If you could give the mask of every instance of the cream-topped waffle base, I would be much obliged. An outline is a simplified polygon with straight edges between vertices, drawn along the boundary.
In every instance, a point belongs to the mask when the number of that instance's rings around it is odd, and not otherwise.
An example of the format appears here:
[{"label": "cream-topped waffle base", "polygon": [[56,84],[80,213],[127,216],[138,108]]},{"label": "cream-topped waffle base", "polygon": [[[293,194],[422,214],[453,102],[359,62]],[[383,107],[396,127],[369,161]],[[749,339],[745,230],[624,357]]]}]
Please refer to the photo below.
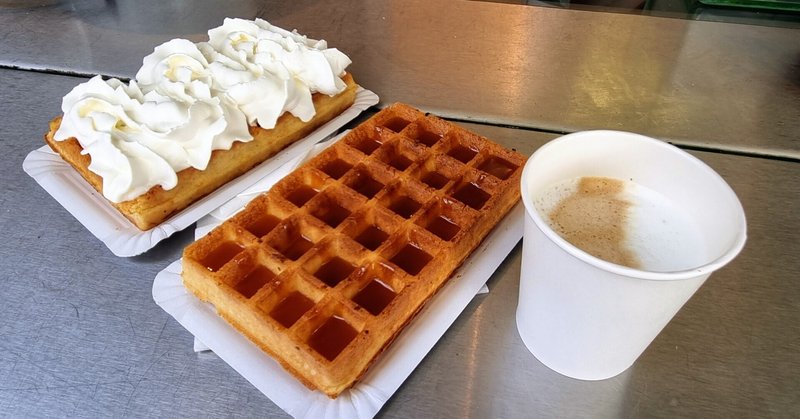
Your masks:
[{"label": "cream-topped waffle base", "polygon": [[462,128],[398,103],[382,111],[278,183],[267,193],[253,200],[245,209],[184,251],[182,276],[187,289],[215,305],[219,314],[273,357],[305,384],[333,397],[352,385],[514,204],[519,200],[519,178],[524,157]]}]

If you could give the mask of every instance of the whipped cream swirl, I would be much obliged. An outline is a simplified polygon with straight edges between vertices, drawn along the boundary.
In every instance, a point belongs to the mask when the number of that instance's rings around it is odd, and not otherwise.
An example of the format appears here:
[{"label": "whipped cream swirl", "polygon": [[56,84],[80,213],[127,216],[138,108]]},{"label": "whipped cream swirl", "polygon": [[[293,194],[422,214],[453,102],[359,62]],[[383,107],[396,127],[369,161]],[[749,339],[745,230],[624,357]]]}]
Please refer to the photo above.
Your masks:
[{"label": "whipped cream swirl", "polygon": [[222,26],[209,31],[209,41],[197,45],[210,64],[208,68],[213,77],[213,88],[231,98],[247,116],[248,122],[272,129],[280,116],[287,111],[305,122],[315,115],[311,94],[318,92],[328,95],[334,95],[344,90],[345,85],[339,76],[350,63],[349,58],[338,50],[327,48],[325,41],[310,40],[304,36],[275,27],[260,19],[253,21],[238,19],[226,19]]},{"label": "whipped cream swirl", "polygon": [[177,172],[187,168],[206,169],[213,150],[228,149],[237,141],[252,141],[248,125],[258,125],[267,129],[273,128],[281,114],[289,112],[305,122],[316,115],[311,95],[317,92],[332,96],[342,92],[346,87],[341,77],[351,60],[337,49],[328,49],[326,43],[275,27],[262,20],[226,19],[222,26],[209,31],[209,41],[197,44],[183,39],[174,39],[159,46],[145,58],[134,80],[127,84],[115,79],[103,80],[99,75],[75,87],[62,101],[63,119],[54,139],[59,141],[75,137],[92,160],[89,169],[103,178],[103,195],[112,202],[121,202],[135,198],[158,184],[167,191],[177,185]]}]

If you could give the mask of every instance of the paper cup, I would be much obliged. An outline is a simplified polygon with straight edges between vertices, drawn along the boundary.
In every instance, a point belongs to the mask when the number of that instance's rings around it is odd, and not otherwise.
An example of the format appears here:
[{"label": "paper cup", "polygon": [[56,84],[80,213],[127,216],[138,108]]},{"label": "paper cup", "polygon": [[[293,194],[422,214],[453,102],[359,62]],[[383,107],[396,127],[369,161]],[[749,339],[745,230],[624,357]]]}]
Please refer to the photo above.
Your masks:
[{"label": "paper cup", "polygon": [[[524,343],[537,359],[550,368],[566,376],[587,380],[600,380],[615,376],[629,368],[674,315],[713,272],[731,261],[743,247],[746,239],[746,225],[744,211],[734,192],[717,173],[696,158],[667,143],[636,134],[611,131],[588,131],[563,136],[541,147],[526,163],[521,180],[522,199],[526,209],[520,289],[516,318],[518,330]],[[697,260],[690,263],[683,257],[667,256],[666,269],[644,270],[629,268],[599,259],[570,244],[549,227],[545,217],[537,211],[533,201],[554,183],[586,176],[607,177],[628,180],[660,194],[687,215],[698,238],[702,253]]]}]

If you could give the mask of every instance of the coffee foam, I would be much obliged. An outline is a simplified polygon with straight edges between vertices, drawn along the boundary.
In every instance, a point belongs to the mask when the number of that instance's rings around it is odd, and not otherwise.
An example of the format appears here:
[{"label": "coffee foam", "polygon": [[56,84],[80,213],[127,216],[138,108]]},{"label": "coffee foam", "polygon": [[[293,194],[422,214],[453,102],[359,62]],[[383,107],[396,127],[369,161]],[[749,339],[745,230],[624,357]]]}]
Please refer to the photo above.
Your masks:
[{"label": "coffee foam", "polygon": [[581,177],[557,183],[545,189],[534,201],[537,211],[553,230],[570,243],[593,256],[613,263],[638,269],[663,272],[692,268],[701,264],[705,258],[706,249],[698,229],[688,214],[664,196],[650,189],[631,181],[601,177]]}]

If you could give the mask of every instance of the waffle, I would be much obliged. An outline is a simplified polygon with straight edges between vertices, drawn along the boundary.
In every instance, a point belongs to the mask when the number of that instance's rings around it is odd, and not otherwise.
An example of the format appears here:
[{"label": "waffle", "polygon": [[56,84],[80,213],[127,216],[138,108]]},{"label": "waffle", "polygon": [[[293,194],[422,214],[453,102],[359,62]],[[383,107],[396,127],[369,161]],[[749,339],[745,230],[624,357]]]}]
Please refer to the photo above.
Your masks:
[{"label": "waffle", "polygon": [[[156,186],[134,199],[118,203],[109,202],[123,215],[141,230],[148,230],[160,224],[165,220],[226,183],[243,174],[258,164],[271,157],[292,143],[304,137],[348,108],[354,103],[357,86],[348,72],[342,77],[348,87],[341,93],[332,97],[317,93],[313,97],[316,114],[311,120],[305,123],[287,112],[281,116],[273,129],[266,129],[251,125],[249,129],[254,138],[251,142],[235,142],[230,150],[214,150],[206,170],[188,168],[179,172],[177,186],[169,190],[165,190],[160,186]],[[55,141],[54,136],[60,125],[61,117],[57,117],[49,124],[49,130],[45,135],[45,142],[68,163],[72,166],[102,195],[102,178],[88,169],[91,160],[89,155],[81,154],[82,148],[77,139],[73,138],[63,141]]]},{"label": "waffle", "polygon": [[245,209],[184,250],[182,275],[185,286],[202,300],[212,303],[219,314],[310,388],[318,390],[333,398],[351,387],[518,200],[520,175],[525,158],[465,129],[402,104],[395,104],[381,111],[248,204]]}]

